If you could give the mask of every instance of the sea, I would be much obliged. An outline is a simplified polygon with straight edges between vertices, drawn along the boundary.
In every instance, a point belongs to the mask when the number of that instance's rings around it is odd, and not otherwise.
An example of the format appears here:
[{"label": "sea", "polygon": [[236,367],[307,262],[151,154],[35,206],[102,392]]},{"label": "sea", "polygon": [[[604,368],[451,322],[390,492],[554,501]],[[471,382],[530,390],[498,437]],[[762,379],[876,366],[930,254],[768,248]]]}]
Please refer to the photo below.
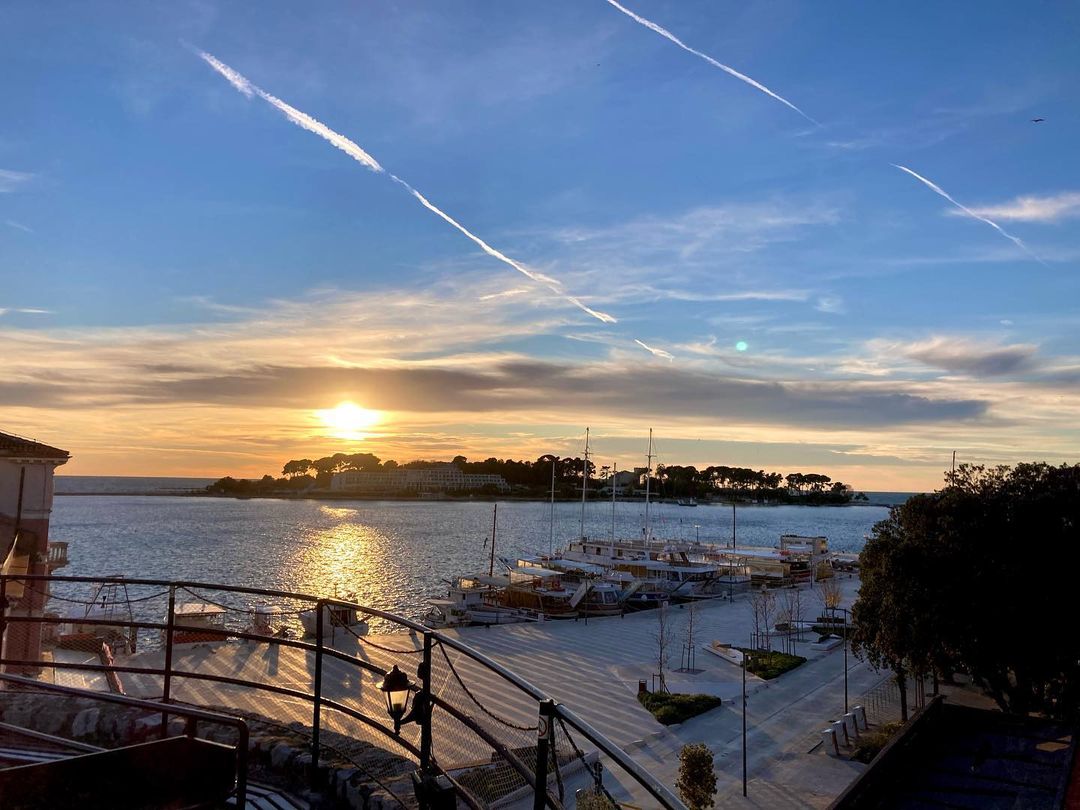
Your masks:
[{"label": "sea", "polygon": [[[69,542],[69,563],[58,575],[133,577],[188,580],[355,598],[363,604],[418,620],[428,611],[428,599],[445,594],[448,581],[459,575],[489,570],[493,532],[496,560],[559,548],[580,535],[599,538],[642,536],[645,517],[644,502],[588,503],[583,512],[581,503],[520,501],[387,501],[197,497],[186,493],[201,491],[212,479],[57,476],[50,538]],[[875,523],[888,516],[889,506],[904,502],[910,493],[867,493],[870,503],[841,506],[737,505],[703,505],[650,504],[649,521],[654,538],[730,542],[734,531],[738,545],[774,547],[782,534],[826,535],[832,550],[858,552]]]}]

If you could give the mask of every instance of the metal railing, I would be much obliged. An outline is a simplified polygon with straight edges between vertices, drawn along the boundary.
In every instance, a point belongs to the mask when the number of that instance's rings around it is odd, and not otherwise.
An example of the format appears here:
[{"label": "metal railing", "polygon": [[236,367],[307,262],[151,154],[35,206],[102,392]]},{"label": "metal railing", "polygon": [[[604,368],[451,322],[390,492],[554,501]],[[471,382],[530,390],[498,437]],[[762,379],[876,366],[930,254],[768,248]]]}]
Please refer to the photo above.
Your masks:
[{"label": "metal railing", "polygon": [[[108,693],[96,693],[92,695],[94,700],[150,711],[163,710],[162,737],[166,734],[170,715],[186,719],[184,732],[187,737],[198,737],[198,720],[233,728],[236,732],[235,756],[236,770],[234,795],[237,807],[243,808],[246,802],[247,790],[247,770],[249,739],[248,726],[245,720],[225,714],[189,707],[172,706],[162,710],[159,703]],[[87,691],[42,682],[31,678],[16,676],[0,672],[0,686],[7,684],[25,691],[36,691],[70,697],[87,698]],[[53,742],[62,742],[52,735],[39,734],[34,736],[42,737]],[[69,745],[79,745],[74,742],[63,740]]]},{"label": "metal railing", "polygon": [[[680,810],[684,807],[672,792],[600,732],[521,677],[459,640],[397,615],[349,602],[294,592],[197,582],[115,577],[36,576],[0,574],[0,606],[6,605],[10,581],[24,593],[75,607],[64,617],[47,611],[36,615],[0,610],[0,643],[24,632],[38,632],[64,644],[78,643],[81,634],[60,632],[75,623],[99,644],[105,635],[130,648],[111,665],[65,653],[33,660],[0,657],[0,668],[51,669],[57,678],[93,680],[107,674],[122,682],[127,693],[170,706],[181,702],[270,720],[309,738],[311,786],[326,789],[329,763],[343,760],[363,772],[367,779],[393,795],[406,775],[416,780],[418,796],[434,788],[438,776],[471,808],[496,808],[532,800],[532,807],[562,808],[574,784],[607,795],[614,805],[622,801]],[[394,666],[411,676],[412,719],[398,730],[387,711],[386,694],[378,687]],[[234,643],[194,645],[181,641],[206,628],[194,624],[177,599],[201,602],[226,614],[218,637]],[[354,611],[382,634],[335,622],[327,608]],[[295,637],[302,612],[315,619],[315,638]],[[275,615],[281,627],[254,626],[253,619]],[[79,588],[95,587],[95,599],[78,598]],[[101,589],[111,589],[112,601],[100,602]]]}]

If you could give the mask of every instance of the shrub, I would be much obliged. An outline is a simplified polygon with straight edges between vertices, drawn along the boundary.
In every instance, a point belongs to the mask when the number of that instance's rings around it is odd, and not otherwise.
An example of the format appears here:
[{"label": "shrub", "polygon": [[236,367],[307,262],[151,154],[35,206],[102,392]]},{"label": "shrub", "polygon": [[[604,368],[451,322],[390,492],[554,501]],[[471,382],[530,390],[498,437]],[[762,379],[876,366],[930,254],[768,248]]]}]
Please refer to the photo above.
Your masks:
[{"label": "shrub", "polygon": [[855,747],[852,754],[852,759],[864,763],[869,763],[902,727],[902,723],[895,722],[883,725],[871,732],[863,733]]},{"label": "shrub", "polygon": [[690,810],[707,810],[715,805],[713,797],[716,791],[716,779],[713,767],[713,754],[705,744],[685,744],[680,751],[680,768],[676,786],[682,800]]},{"label": "shrub", "polygon": [[662,724],[670,725],[682,722],[717,707],[721,705],[721,699],[715,696],[702,694],[674,694],[663,692],[645,692],[638,695],[639,702]]}]

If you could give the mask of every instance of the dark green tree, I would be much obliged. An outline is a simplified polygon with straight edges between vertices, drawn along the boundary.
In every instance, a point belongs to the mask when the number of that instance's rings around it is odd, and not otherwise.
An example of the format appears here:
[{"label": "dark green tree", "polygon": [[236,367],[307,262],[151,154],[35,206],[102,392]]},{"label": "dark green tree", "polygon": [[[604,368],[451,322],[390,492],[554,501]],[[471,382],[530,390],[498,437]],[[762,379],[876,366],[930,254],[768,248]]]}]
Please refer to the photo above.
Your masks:
[{"label": "dark green tree", "polygon": [[853,609],[854,647],[872,661],[913,672],[967,672],[1004,710],[1023,714],[1034,711],[1072,719],[1080,718],[1080,634],[1070,630],[1076,599],[1068,586],[1050,573],[1075,571],[1080,563],[1080,465],[1056,467],[1034,463],[992,468],[964,465],[947,477],[947,486],[935,493],[912,498],[875,527],[861,557],[862,588]]}]

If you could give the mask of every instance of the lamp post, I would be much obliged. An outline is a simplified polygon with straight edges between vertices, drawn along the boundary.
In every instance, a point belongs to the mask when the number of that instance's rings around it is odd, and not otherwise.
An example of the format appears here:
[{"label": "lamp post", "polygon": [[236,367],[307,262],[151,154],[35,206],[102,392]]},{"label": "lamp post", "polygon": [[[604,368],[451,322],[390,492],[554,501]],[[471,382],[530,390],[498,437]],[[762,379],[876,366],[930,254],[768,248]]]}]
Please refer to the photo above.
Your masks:
[{"label": "lamp post", "polygon": [[747,730],[746,709],[747,705],[746,692],[746,671],[749,661],[749,655],[745,650],[742,654],[742,793],[745,798],[747,795]]},{"label": "lamp post", "polygon": [[848,647],[849,619],[850,613],[848,609],[839,607],[832,608],[835,617],[835,612],[839,611],[844,614],[843,638],[844,642],[844,713],[847,714],[849,710],[848,683]]},{"label": "lamp post", "polygon": [[417,674],[421,683],[409,709],[409,702],[413,687],[407,675],[394,664],[377,688],[384,693],[387,712],[394,724],[394,733],[399,734],[402,726],[409,723],[417,723],[420,727],[420,744],[419,773],[414,775],[414,787],[421,809],[447,807],[451,797],[437,784],[431,763],[432,736],[431,719],[433,705],[431,699],[431,658],[433,638],[431,632],[424,632],[423,661],[418,665]]}]

